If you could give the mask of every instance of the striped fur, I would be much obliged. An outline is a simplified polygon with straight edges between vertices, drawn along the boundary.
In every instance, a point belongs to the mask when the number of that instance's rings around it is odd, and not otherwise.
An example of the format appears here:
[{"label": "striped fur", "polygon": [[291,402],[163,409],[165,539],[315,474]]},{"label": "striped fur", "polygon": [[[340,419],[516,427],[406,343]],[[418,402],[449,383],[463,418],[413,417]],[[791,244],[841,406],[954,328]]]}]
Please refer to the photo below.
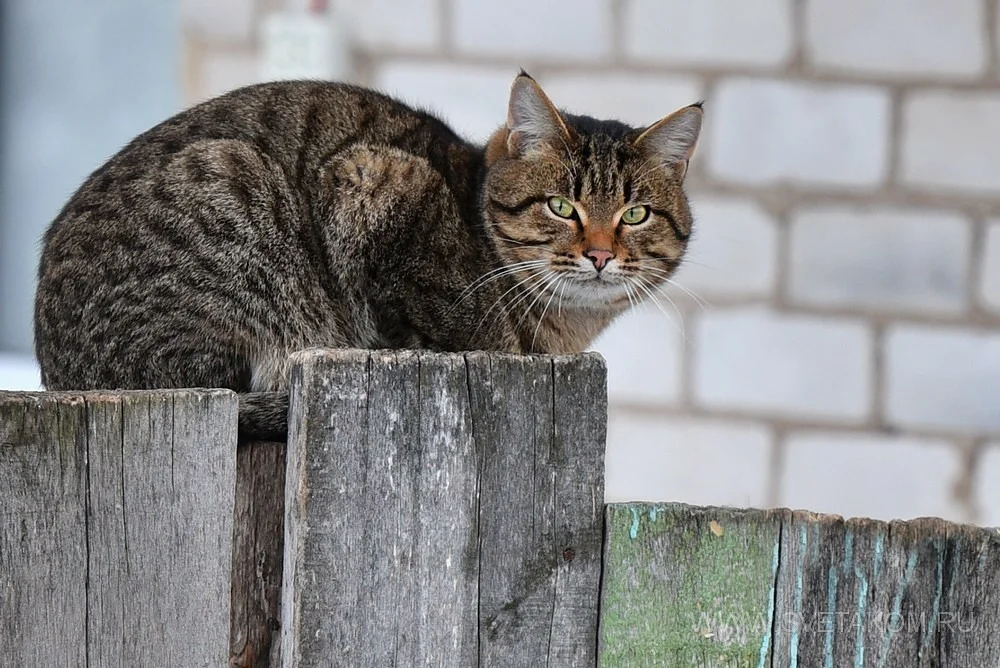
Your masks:
[{"label": "striped fur", "polygon": [[[447,351],[575,352],[584,349],[641,292],[623,287],[637,275],[653,290],[681,262],[692,222],[682,187],[683,165],[623,124],[558,113],[531,78],[523,74],[516,79],[510,104],[534,115],[534,127],[518,129],[514,112],[485,148],[468,143],[433,116],[372,91],[344,84],[311,82],[270,83],[241,89],[186,110],[136,138],[86,180],[45,233],[35,313],[35,338],[45,386],[49,389],[219,387],[254,393],[281,392],[287,387],[287,355],[306,347],[419,348]],[[614,220],[628,202],[648,203],[654,212],[647,224],[626,228]],[[242,402],[265,417],[244,427],[274,433],[280,409],[262,407],[261,393]],[[546,201],[555,194],[576,202],[582,219],[570,223],[553,218]],[[593,242],[608,245],[616,257],[600,274],[583,254]],[[516,132],[533,147],[522,153]]]}]

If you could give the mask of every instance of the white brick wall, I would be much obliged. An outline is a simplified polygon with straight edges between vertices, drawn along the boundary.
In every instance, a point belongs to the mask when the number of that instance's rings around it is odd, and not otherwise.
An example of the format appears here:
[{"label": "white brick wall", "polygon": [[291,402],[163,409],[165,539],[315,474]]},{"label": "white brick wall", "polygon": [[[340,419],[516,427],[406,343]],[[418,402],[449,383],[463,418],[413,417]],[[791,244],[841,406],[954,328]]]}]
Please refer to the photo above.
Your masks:
[{"label": "white brick wall", "polygon": [[848,517],[857,516],[887,520],[934,516],[960,521],[969,520],[965,509],[954,496],[954,488],[960,474],[960,462],[952,444],[941,440],[881,436],[870,434],[845,434],[814,432],[796,432],[787,437],[781,481],[780,505],[838,514]]},{"label": "white brick wall", "polygon": [[1000,433],[1000,334],[939,327],[895,326],[887,333],[885,347],[887,420],[892,424],[904,427],[924,428],[970,434],[985,432]]},{"label": "white brick wall", "polygon": [[626,69],[608,73],[579,72],[581,73],[545,75],[538,77],[545,91],[556,106],[570,112],[600,118],[616,119],[638,127],[648,126],[682,107],[702,99],[704,94],[701,82],[696,77],[635,74],[630,74]]},{"label": "white brick wall", "polygon": [[947,75],[965,78],[982,74],[987,64],[987,35],[983,28],[985,4],[982,0],[806,0],[806,53],[809,60],[823,70],[865,73],[890,77],[925,77],[937,75]]},{"label": "white brick wall", "polygon": [[800,211],[795,215],[791,231],[789,291],[798,303],[952,314],[965,309],[971,240],[970,224],[955,214],[923,210],[836,208],[825,207]]},{"label": "white brick wall", "polygon": [[993,220],[986,225],[985,243],[982,253],[982,266],[980,282],[978,289],[978,293],[983,304],[989,309],[1000,314],[1000,220]]},{"label": "white brick wall", "polygon": [[[706,121],[689,179],[696,222],[688,263],[675,278],[713,303],[704,314],[681,289],[668,288],[684,312],[686,341],[655,306],[626,317],[595,345],[608,357],[613,416],[608,455],[610,498],[677,499],[699,503],[763,504],[778,500],[822,510],[887,517],[932,514],[961,517],[967,503],[978,502],[980,520],[1000,524],[1000,408],[1000,114],[1000,0],[345,0],[332,3],[353,38],[357,81],[381,87],[442,115],[467,137],[481,142],[505,121],[509,85],[521,65],[537,76],[558,107],[644,126],[697,99],[706,98]],[[284,8],[303,10],[309,3],[299,0],[182,0],[188,99],[194,101],[252,81],[261,46],[256,27],[264,13]],[[963,446],[993,440],[976,467],[971,496],[956,502],[952,494]],[[789,437],[772,458],[771,432]],[[889,425],[897,437],[878,436]]]},{"label": "white brick wall", "polygon": [[869,414],[872,388],[872,344],[870,330],[861,322],[786,315],[756,308],[725,311],[713,310],[700,318],[695,344],[695,397],[699,404],[708,408],[783,416],[848,422],[862,420]]},{"label": "white brick wall", "polygon": [[514,62],[521,64],[525,58],[543,57],[556,62],[597,61],[605,59],[611,53],[611,5],[601,0],[498,0],[452,0],[452,41],[458,50],[466,54],[510,57]]},{"label": "white brick wall", "polygon": [[[596,341],[593,348],[605,357],[608,368],[608,392],[611,403],[621,401],[665,405],[677,403],[681,390],[681,373],[683,353],[683,322],[680,316],[664,303],[665,314],[648,302],[627,313]],[[644,351],[643,355],[635,355],[636,350]]]},{"label": "white brick wall", "polygon": [[914,92],[907,98],[903,107],[901,163],[902,176],[905,183],[912,186],[1000,195],[1000,120],[1000,93],[995,88],[993,92],[961,92],[950,90],[935,90]]},{"label": "white brick wall", "polygon": [[686,259],[675,278],[677,282],[708,297],[712,295],[725,295],[729,297],[758,297],[770,295],[774,291],[777,274],[778,231],[775,220],[752,199],[734,197],[702,196],[697,194],[693,197],[692,206],[696,221]]},{"label": "white brick wall", "polygon": [[636,61],[646,61],[750,67],[780,65],[789,59],[793,51],[792,0],[626,0],[622,45],[627,56]]},{"label": "white brick wall", "polygon": [[887,175],[890,110],[888,93],[873,86],[824,86],[767,79],[734,78],[723,80],[716,88],[707,106],[708,166],[711,173],[722,180],[757,186],[779,183],[871,188],[877,186]]},{"label": "white brick wall", "polygon": [[198,94],[199,99],[208,99],[237,88],[260,81],[260,67],[256,53],[247,49],[218,51],[206,55],[201,61],[200,84]]},{"label": "white brick wall", "polygon": [[349,0],[336,3],[338,11],[342,11],[349,24],[351,37],[362,48],[374,50],[411,50],[426,51],[435,47],[441,42],[441,0]]},{"label": "white brick wall", "polygon": [[380,68],[374,81],[375,87],[394,95],[416,106],[433,111],[449,122],[456,131],[470,139],[482,142],[505,123],[510,86],[517,73],[516,69],[492,68],[430,63],[418,63],[401,60],[390,60]]},{"label": "white brick wall", "polygon": [[735,421],[716,421],[644,417],[632,414],[612,412],[609,428],[606,464],[606,498],[610,501],[677,501],[706,505],[763,506],[767,500],[768,477],[767,472],[772,446],[772,436],[768,428],[758,423]]},{"label": "white brick wall", "polygon": [[987,445],[982,454],[977,474],[975,487],[978,491],[976,505],[979,512],[978,522],[985,526],[996,527],[1000,528],[1000,442],[992,442]]},{"label": "white brick wall", "polygon": [[258,0],[180,0],[180,16],[186,30],[198,35],[200,39],[228,42],[248,42],[254,35]]}]

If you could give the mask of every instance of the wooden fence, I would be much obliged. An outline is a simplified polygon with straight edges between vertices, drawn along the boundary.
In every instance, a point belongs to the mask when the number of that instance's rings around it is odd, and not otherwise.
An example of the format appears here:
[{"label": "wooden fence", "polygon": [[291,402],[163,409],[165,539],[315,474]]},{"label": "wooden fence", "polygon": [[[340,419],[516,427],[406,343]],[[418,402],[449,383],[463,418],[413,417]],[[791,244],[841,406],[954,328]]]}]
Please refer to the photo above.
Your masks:
[{"label": "wooden fence", "polygon": [[606,412],[605,375],[601,358],[364,351],[308,351],[295,355],[288,443],[237,443],[237,396],[220,390],[106,393],[0,393],[0,666],[516,666],[949,667],[1000,666],[1000,536],[996,531],[929,520],[887,523],[790,512],[641,504],[603,505],[603,460]]}]

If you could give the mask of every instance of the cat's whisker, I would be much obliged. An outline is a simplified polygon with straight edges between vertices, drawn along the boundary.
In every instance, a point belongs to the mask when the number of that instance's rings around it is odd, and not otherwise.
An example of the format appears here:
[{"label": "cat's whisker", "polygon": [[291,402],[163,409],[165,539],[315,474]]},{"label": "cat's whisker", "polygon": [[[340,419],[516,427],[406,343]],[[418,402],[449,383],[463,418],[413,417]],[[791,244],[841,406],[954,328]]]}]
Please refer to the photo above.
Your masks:
[{"label": "cat's whisker", "polygon": [[709,302],[695,291],[683,285],[671,278],[668,277],[663,280],[669,284],[681,290],[691,297],[699,306],[703,312],[707,310],[710,305]]},{"label": "cat's whisker", "polygon": [[628,276],[627,279],[623,284],[624,289],[625,287],[626,294],[629,300],[631,308],[636,308],[638,304],[633,298],[632,291],[630,284],[631,280]]},{"label": "cat's whisker", "polygon": [[[679,260],[675,257],[663,256],[652,256],[654,257],[638,258],[631,258],[627,262],[644,263],[656,262],[659,263],[665,261],[676,262]],[[691,264],[707,268],[714,271],[718,271],[718,267],[703,263],[689,258],[685,256],[683,259],[683,264]]]},{"label": "cat's whisker", "polygon": [[663,270],[652,268],[646,268],[645,271],[654,274],[662,281],[671,285],[681,290],[694,300],[703,311],[707,311],[707,309],[710,305],[709,302],[695,291],[681,284],[672,278],[670,273]]},{"label": "cat's whisker", "polygon": [[670,321],[675,328],[685,341],[688,341],[683,324],[683,316],[678,308],[671,298],[665,292],[661,292],[671,305],[676,313],[677,317],[676,321],[669,316],[656,296],[641,276],[635,276],[633,284],[648,296],[661,312],[668,321]]},{"label": "cat's whisker", "polygon": [[663,162],[659,162],[646,169],[646,166],[654,159],[651,157],[643,161],[643,162],[638,168],[644,170],[640,174],[632,179],[636,182],[640,182],[650,175],[658,170],[664,169],[667,165]]},{"label": "cat's whisker", "polygon": [[[533,278],[533,282],[529,285],[525,285],[520,292],[510,299],[509,303],[502,305],[499,311],[493,318],[490,326],[493,327],[501,317],[510,318],[512,313],[516,310],[519,305],[530,299],[536,294],[536,290],[549,279],[552,272],[546,272],[540,275],[536,274]],[[522,320],[518,320],[518,326]]]},{"label": "cat's whisker", "polygon": [[[516,290],[522,290],[514,298],[514,303],[518,302],[525,294],[530,294],[530,289],[534,286],[523,287],[530,281],[535,281],[534,285],[538,285],[545,278],[546,274],[537,270],[532,272],[527,276],[518,281],[511,287],[497,298],[483,316],[473,335],[474,338],[493,310],[504,301],[508,294]],[[491,330],[496,323],[499,317],[508,313],[510,308],[513,304],[506,307],[501,306],[500,312],[496,315],[490,323]]]},{"label": "cat's whisker", "polygon": [[558,304],[558,317],[562,318],[562,303],[565,289],[571,279],[567,276],[561,287],[559,299]]},{"label": "cat's whisker", "polygon": [[528,305],[524,312],[515,324],[515,329],[519,329],[520,325],[532,310],[537,302],[543,297],[548,287],[554,284],[561,277],[556,273],[551,271],[547,273],[545,283],[534,287],[539,287],[534,298]]},{"label": "cat's whisker", "polygon": [[556,276],[556,281],[552,289],[551,294],[543,309],[535,328],[532,339],[531,347],[531,351],[534,352],[535,344],[541,325],[552,302],[558,293],[559,285],[561,281],[565,286],[565,281],[569,280],[567,276],[557,275]]},{"label": "cat's whisker", "polygon": [[449,308],[446,314],[450,314],[462,301],[470,296],[477,290],[494,281],[509,275],[535,267],[540,267],[548,264],[548,260],[532,260],[515,263],[496,268],[488,272],[466,287],[456,300]]}]

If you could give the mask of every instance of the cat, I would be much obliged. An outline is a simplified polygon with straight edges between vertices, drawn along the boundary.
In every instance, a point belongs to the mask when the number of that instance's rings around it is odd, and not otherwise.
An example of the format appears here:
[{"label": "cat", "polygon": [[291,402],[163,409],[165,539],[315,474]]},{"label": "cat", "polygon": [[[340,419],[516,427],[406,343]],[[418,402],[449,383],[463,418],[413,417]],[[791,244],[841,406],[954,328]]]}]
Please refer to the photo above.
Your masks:
[{"label": "cat", "polygon": [[242,88],[190,108],[142,134],[89,176],[44,234],[35,307],[35,346],[45,388],[54,390],[220,387],[241,392],[240,436],[281,438],[285,428],[289,353],[309,347],[416,348],[444,351],[490,350],[517,353],[574,353],[584,350],[622,311],[652,294],[681,264],[692,229],[692,216],[682,184],[702,126],[702,103],[688,105],[643,129],[559,111],[534,79],[523,71],[512,81],[506,122],[480,147],[465,141],[440,120],[375,91],[334,82],[274,82]]}]

